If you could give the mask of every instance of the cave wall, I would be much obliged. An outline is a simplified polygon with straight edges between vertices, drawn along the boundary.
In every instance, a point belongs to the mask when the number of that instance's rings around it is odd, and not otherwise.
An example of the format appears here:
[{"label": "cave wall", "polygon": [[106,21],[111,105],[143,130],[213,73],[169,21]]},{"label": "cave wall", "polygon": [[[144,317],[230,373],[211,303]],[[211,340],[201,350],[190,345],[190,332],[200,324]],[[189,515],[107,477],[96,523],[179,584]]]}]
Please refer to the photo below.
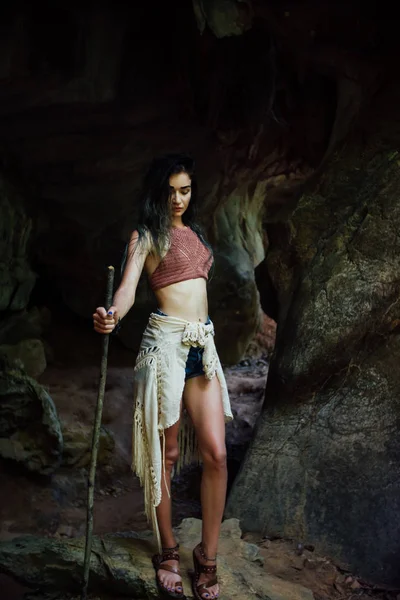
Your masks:
[{"label": "cave wall", "polygon": [[21,193],[0,174],[0,299],[0,311],[19,311],[26,308],[37,277],[29,264],[29,244],[32,231],[32,220],[26,210]]},{"label": "cave wall", "polygon": [[343,147],[337,148],[315,182],[301,196],[287,221],[281,224],[280,236],[270,236],[270,248],[265,262],[278,295],[280,309],[275,357],[270,367],[263,412],[255,438],[243,464],[229,499],[227,515],[240,517],[244,529],[259,530],[315,544],[317,550],[336,558],[342,566],[356,571],[369,580],[399,585],[400,527],[399,521],[400,475],[399,329],[400,259],[400,187],[399,84],[388,83],[362,109]]}]

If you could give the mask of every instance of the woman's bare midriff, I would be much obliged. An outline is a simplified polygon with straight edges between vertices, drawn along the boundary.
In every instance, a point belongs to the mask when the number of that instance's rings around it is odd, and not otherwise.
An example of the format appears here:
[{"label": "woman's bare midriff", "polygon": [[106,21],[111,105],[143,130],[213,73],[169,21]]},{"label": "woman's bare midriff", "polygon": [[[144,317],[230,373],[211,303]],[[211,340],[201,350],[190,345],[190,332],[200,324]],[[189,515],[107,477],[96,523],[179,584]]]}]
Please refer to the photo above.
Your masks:
[{"label": "woman's bare midriff", "polygon": [[158,308],[167,315],[183,319],[189,321],[202,322],[206,322],[208,315],[208,309],[206,279],[202,278],[197,278],[176,283],[155,291],[155,295],[158,302]]}]

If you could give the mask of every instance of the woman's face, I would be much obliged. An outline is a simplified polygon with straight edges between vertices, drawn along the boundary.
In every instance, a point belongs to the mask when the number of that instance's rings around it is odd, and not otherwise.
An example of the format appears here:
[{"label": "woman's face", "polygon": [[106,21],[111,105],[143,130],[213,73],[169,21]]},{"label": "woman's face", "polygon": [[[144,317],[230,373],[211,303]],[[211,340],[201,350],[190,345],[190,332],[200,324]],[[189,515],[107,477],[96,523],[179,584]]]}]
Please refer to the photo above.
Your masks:
[{"label": "woman's face", "polygon": [[172,215],[173,218],[180,217],[184,214],[189,204],[191,196],[191,180],[188,174],[183,172],[170,176],[169,181],[170,196],[169,197]]}]

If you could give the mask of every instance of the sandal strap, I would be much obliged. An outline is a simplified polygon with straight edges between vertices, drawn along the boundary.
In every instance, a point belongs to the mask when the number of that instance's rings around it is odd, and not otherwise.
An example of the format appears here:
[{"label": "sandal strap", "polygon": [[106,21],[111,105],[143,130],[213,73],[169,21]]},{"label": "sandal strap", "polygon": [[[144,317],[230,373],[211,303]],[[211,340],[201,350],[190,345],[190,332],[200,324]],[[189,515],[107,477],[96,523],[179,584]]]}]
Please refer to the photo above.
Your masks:
[{"label": "sandal strap", "polygon": [[214,586],[218,584],[218,579],[216,578],[206,582],[205,582],[197,586],[196,588],[199,594],[204,590],[205,590]]},{"label": "sandal strap", "polygon": [[180,557],[178,553],[179,549],[179,545],[178,543],[175,547],[169,548],[163,548],[162,547],[160,555],[160,562],[163,562],[169,560],[174,560],[179,562],[180,561]]},{"label": "sandal strap", "polygon": [[211,574],[215,574],[217,571],[217,567],[216,565],[212,566],[204,565],[200,563],[198,563],[197,566],[197,571],[200,573]]},{"label": "sandal strap", "polygon": [[170,565],[164,565],[163,563],[159,563],[158,569],[161,570],[167,571],[175,574],[180,575],[180,570]]},{"label": "sandal strap", "polygon": [[168,560],[174,560],[178,562],[180,561],[180,557],[179,554],[175,553],[164,553],[160,554],[160,562],[164,562]]}]

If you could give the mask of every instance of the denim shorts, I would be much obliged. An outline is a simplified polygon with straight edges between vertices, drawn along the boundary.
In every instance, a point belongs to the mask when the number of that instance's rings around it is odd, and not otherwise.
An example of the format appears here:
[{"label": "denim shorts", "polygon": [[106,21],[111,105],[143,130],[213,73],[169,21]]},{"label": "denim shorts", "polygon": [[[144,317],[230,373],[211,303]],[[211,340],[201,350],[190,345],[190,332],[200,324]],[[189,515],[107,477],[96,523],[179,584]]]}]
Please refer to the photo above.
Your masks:
[{"label": "denim shorts", "polygon": [[[199,347],[191,346],[189,351],[185,368],[185,380],[191,379],[191,378],[203,375],[205,374],[203,367],[202,356],[203,358],[204,348]],[[154,312],[162,316],[169,316],[158,309]],[[207,324],[211,323],[210,322],[209,316],[206,323]]]}]

